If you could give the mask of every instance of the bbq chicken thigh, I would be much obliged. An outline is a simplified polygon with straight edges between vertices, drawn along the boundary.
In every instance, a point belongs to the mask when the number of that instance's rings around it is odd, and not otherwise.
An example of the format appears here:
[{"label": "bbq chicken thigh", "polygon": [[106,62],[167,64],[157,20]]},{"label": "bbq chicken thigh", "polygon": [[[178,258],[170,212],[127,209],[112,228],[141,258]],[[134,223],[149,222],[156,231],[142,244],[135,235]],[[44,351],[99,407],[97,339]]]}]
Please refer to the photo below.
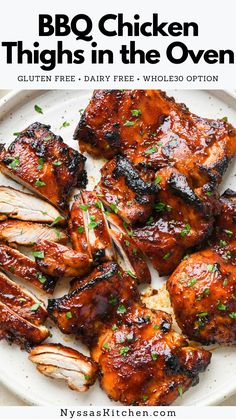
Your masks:
[{"label": "bbq chicken thigh", "polygon": [[85,174],[84,169],[85,157],[64,143],[61,137],[54,135],[50,130],[50,126],[45,125],[38,123],[34,123],[24,130],[19,135],[7,150],[1,144],[0,151],[0,170],[4,173],[46,199],[60,210],[64,212],[68,211],[68,201],[72,188],[76,186],[84,186]]},{"label": "bbq chicken thigh", "polygon": [[98,342],[92,349],[92,357],[100,366],[100,378],[101,386],[112,399],[126,405],[169,405],[180,395],[190,387],[198,382],[198,374],[206,369],[211,359],[211,354],[205,350],[189,346],[185,338],[171,330],[171,316],[161,311],[153,311],[135,303],[123,316],[122,320],[114,319],[113,326],[100,336]]},{"label": "bbq chicken thigh", "polygon": [[178,324],[185,334],[190,338],[206,344],[219,343],[219,344],[236,343],[236,226],[236,193],[229,190],[221,197],[221,213],[218,219],[209,247],[191,255],[187,259],[183,260],[167,281],[167,288],[170,294],[171,301]]}]

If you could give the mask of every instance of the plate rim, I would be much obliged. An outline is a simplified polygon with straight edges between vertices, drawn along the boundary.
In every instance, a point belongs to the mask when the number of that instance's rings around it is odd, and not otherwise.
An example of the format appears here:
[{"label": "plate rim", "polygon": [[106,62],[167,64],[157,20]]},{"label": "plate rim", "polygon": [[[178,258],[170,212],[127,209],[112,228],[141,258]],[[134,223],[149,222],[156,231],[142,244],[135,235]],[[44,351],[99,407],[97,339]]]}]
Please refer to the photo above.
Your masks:
[{"label": "plate rim", "polygon": [[[14,110],[14,107],[19,106],[19,100],[24,100],[28,97],[30,98],[37,97],[47,92],[50,92],[58,90],[68,90],[66,89],[47,89],[39,90],[34,89],[30,90],[23,89],[19,90],[12,90],[5,95],[0,100],[0,121],[2,112],[9,107]],[[0,384],[23,401],[25,403],[31,406],[57,406],[57,404],[47,403],[44,399],[25,394],[25,391],[20,388],[16,383],[12,382],[11,378],[2,373],[1,367],[0,369],[1,373],[0,378]],[[200,407],[205,406],[211,406],[218,405],[235,394],[236,397],[236,382],[230,381],[225,384],[224,388],[221,392],[217,392],[205,397],[201,402],[195,405]],[[200,90],[205,91],[211,94],[227,103],[227,98],[230,98],[236,106],[236,91],[226,90],[219,90],[197,89]],[[80,91],[93,90],[91,89],[73,89]],[[183,407],[189,407],[192,405],[180,406]],[[187,91],[192,89],[183,89]],[[86,409],[86,406],[82,407]]]}]

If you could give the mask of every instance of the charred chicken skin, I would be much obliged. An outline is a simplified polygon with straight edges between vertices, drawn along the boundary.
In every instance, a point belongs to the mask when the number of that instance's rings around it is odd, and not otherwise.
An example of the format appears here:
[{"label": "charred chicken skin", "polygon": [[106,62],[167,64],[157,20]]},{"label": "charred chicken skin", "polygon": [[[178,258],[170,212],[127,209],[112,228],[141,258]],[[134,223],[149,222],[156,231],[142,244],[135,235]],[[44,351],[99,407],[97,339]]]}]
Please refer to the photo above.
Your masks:
[{"label": "charred chicken skin", "polygon": [[50,131],[50,127],[39,123],[34,123],[25,130],[21,132],[14,142],[6,150],[2,145],[0,151],[0,170],[4,173],[35,192],[46,199],[63,212],[67,212],[68,208],[68,201],[72,188],[76,186],[83,186],[85,174],[84,169],[85,158],[75,150],[64,143],[61,137],[55,135]]},{"label": "charred chicken skin", "polygon": [[189,346],[186,340],[180,335],[171,330],[171,316],[161,311],[154,311],[135,304],[124,314],[121,322],[117,321],[107,332],[101,335],[97,344],[93,347],[92,354],[93,359],[100,364],[100,376],[101,386],[112,399],[127,405],[169,405],[180,395],[190,387],[198,382],[198,374],[206,369],[211,359],[211,354],[207,351]]},{"label": "charred chicken skin", "polygon": [[236,285],[235,281],[236,275],[236,243],[235,239],[236,227],[236,194],[232,191],[226,191],[221,200],[221,214],[218,218],[215,231],[212,237],[211,243],[209,247],[191,255],[181,263],[168,280],[167,285],[177,322],[185,334],[190,338],[201,342],[207,344],[217,343],[221,344],[236,343]]},{"label": "charred chicken skin", "polygon": [[129,160],[120,155],[118,155],[112,160],[105,164],[101,170],[101,180],[96,188],[96,192],[105,205],[120,216],[125,222],[132,224],[145,221],[151,214],[153,207],[157,191],[157,187],[153,184],[149,182],[145,182],[140,176],[138,172],[129,161]]},{"label": "charred chicken skin", "polygon": [[49,314],[63,333],[71,333],[75,334],[87,343],[93,342],[102,331],[109,319],[115,316],[119,319],[128,306],[138,299],[138,295],[134,280],[130,275],[122,271],[118,265],[114,262],[109,262],[99,266],[86,278],[82,284],[75,281],[73,285],[73,290],[67,295],[63,297],[49,300],[48,307]]}]

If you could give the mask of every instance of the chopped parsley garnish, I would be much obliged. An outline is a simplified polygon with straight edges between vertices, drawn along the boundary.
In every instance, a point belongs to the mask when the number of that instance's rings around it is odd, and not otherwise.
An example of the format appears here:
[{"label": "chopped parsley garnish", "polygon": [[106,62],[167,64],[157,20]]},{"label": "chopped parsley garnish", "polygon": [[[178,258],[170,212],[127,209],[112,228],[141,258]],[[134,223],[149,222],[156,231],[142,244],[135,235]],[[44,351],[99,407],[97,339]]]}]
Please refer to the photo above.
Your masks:
[{"label": "chopped parsley garnish", "polygon": [[188,224],[187,223],[180,233],[181,236],[184,237],[188,235],[191,229],[191,226]]},{"label": "chopped parsley garnish", "polygon": [[230,230],[225,229],[224,232],[230,237],[234,236],[233,235],[233,232]]},{"label": "chopped parsley garnish", "polygon": [[42,114],[43,114],[43,111],[41,107],[36,104],[34,107],[34,110],[39,113]]},{"label": "chopped parsley garnish", "polygon": [[206,195],[210,197],[211,195],[212,197],[213,192],[209,191],[208,192],[207,190]]},{"label": "chopped parsley garnish", "polygon": [[144,151],[144,154],[149,155],[153,154],[153,153],[157,152],[157,148],[158,147],[155,146],[151,147]]},{"label": "chopped parsley garnish", "polygon": [[219,244],[220,244],[221,247],[223,247],[227,246],[228,243],[224,240],[220,240]]},{"label": "chopped parsley garnish", "polygon": [[118,209],[116,205],[113,203],[109,204],[109,205],[112,211],[116,214],[118,213]]},{"label": "chopped parsley garnish", "polygon": [[109,349],[109,343],[105,343],[103,346],[104,349]]},{"label": "chopped parsley garnish", "polygon": [[51,136],[47,136],[42,139],[46,142],[47,142],[53,138]]},{"label": "chopped parsley garnish", "polygon": [[138,249],[137,248],[133,248],[133,251],[132,251],[134,255],[137,255],[138,251]]},{"label": "chopped parsley garnish", "polygon": [[133,126],[136,124],[134,123],[136,122],[127,120],[123,125],[127,127]]},{"label": "chopped parsley garnish", "polygon": [[59,223],[61,221],[65,219],[61,216],[57,216],[59,217],[56,217],[54,221],[48,226],[51,227],[52,227]]},{"label": "chopped parsley garnish", "polygon": [[202,313],[198,313],[197,316],[201,318],[208,316],[208,312],[200,312]]},{"label": "chopped parsley garnish", "polygon": [[13,134],[14,136],[18,136],[22,133],[20,132],[14,132]]},{"label": "chopped parsley garnish", "polygon": [[125,355],[129,352],[130,348],[128,346],[120,348],[120,355],[125,356],[127,356]]},{"label": "chopped parsley garnish", "polygon": [[79,232],[77,233],[81,233],[80,234],[84,232],[84,227],[83,226],[79,226],[77,230]]},{"label": "chopped parsley garnish", "polygon": [[118,330],[117,329],[117,325],[115,323],[112,327],[112,331]]},{"label": "chopped parsley garnish", "polygon": [[159,202],[154,205],[154,209],[159,212],[164,211],[168,208],[165,208],[168,206],[162,202]]},{"label": "chopped parsley garnish", "polygon": [[188,284],[188,287],[191,287],[196,284],[197,280],[197,278],[193,278]]},{"label": "chopped parsley garnish", "polygon": [[155,184],[159,184],[161,181],[161,177],[158,175],[157,175],[154,182]]},{"label": "chopped parsley garnish", "polygon": [[233,319],[236,319],[236,312],[231,312],[230,314],[229,312],[229,317]]},{"label": "chopped parsley garnish", "polygon": [[158,325],[153,325],[153,329],[156,330],[160,329],[160,326]]},{"label": "chopped parsley garnish", "polygon": [[62,162],[60,161],[54,161],[52,164],[55,166],[61,166],[62,164]]},{"label": "chopped parsley garnish", "polygon": [[109,298],[108,302],[110,303],[108,304],[115,305],[118,303],[118,300],[116,296],[111,295]]},{"label": "chopped parsley garnish", "polygon": [[86,375],[85,373],[84,377],[86,381],[92,380],[90,379],[93,378],[89,375]]},{"label": "chopped parsley garnish", "polygon": [[90,223],[88,225],[88,229],[91,230],[97,228],[100,223],[100,222],[95,221],[95,217],[93,216],[91,216],[90,219]]},{"label": "chopped parsley garnish", "polygon": [[81,204],[80,203],[79,208],[83,210],[83,211],[87,211],[89,207],[89,205]]},{"label": "chopped parsley garnish", "polygon": [[158,356],[159,355],[155,352],[152,352],[151,355],[153,361],[157,360]]},{"label": "chopped parsley garnish", "polygon": [[208,272],[215,272],[217,268],[216,265],[212,264],[208,264],[207,267]]},{"label": "chopped parsley garnish", "polygon": [[32,252],[32,256],[34,256],[36,258],[43,259],[44,257],[44,251],[34,251],[36,252]]},{"label": "chopped parsley garnish", "polygon": [[20,165],[20,157],[18,156],[14,158],[9,165],[9,168],[10,166],[13,170],[14,169],[18,166]]},{"label": "chopped parsley garnish", "polygon": [[44,284],[47,280],[47,278],[40,272],[38,272],[37,275],[37,277],[40,283]]},{"label": "chopped parsley garnish", "polygon": [[64,121],[60,128],[60,129],[65,128],[69,126],[70,126],[70,122],[66,121]]},{"label": "chopped parsley garnish", "polygon": [[136,117],[140,116],[142,112],[141,111],[140,109],[132,109],[131,112],[132,116]]},{"label": "chopped parsley garnish", "polygon": [[227,286],[228,282],[228,280],[226,279],[224,279],[223,284],[223,286]]},{"label": "chopped parsley garnish", "polygon": [[43,169],[44,159],[43,158],[39,158],[38,161],[38,162],[37,170],[41,170],[40,171]]},{"label": "chopped parsley garnish", "polygon": [[228,122],[228,117],[226,116],[222,118],[222,121],[227,122]]},{"label": "chopped parsley garnish", "polygon": [[128,240],[124,240],[125,245],[128,247],[129,247],[130,243]]},{"label": "chopped parsley garnish", "polygon": [[227,308],[227,306],[219,301],[218,301],[217,305],[217,309],[221,311],[225,311]]},{"label": "chopped parsley garnish", "polygon": [[30,309],[32,311],[37,311],[39,307],[40,307],[42,303],[36,303],[32,305]]},{"label": "chopped parsley garnish", "polygon": [[179,386],[178,389],[178,393],[181,398],[183,394],[183,390],[182,386]]},{"label": "chopped parsley garnish", "polygon": [[46,183],[38,179],[35,183],[35,186],[39,187],[46,186]]},{"label": "chopped parsley garnish", "polygon": [[149,397],[147,395],[143,395],[142,397],[143,401],[147,401]]},{"label": "chopped parsley garnish", "polygon": [[152,216],[150,216],[146,223],[146,225],[151,225],[153,222],[154,221],[154,217]]},{"label": "chopped parsley garnish", "polygon": [[171,255],[171,254],[172,253],[168,252],[163,256],[163,260],[168,260]]},{"label": "chopped parsley garnish", "polygon": [[126,311],[126,307],[122,304],[118,306],[117,310],[117,314],[124,314]]},{"label": "chopped parsley garnish", "polygon": [[20,302],[26,302],[26,299],[22,297],[17,300]]},{"label": "chopped parsley garnish", "polygon": [[210,289],[209,288],[205,288],[204,290],[204,294],[207,295],[211,294],[210,293]]},{"label": "chopped parsley garnish", "polygon": [[68,311],[66,314],[66,318],[69,319],[71,319],[73,316],[71,311]]},{"label": "chopped parsley garnish", "polygon": [[95,207],[101,209],[102,207],[102,205],[101,200],[100,202],[99,200],[95,202],[94,205]]}]

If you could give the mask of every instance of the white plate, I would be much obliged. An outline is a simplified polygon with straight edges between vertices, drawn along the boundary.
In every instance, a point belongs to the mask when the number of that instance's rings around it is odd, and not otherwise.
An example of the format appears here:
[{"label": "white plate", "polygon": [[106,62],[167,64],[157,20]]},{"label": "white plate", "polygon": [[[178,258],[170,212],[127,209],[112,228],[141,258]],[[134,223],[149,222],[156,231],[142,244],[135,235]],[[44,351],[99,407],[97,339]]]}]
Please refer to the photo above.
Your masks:
[{"label": "white plate", "polygon": [[[52,131],[62,136],[66,142],[74,148],[78,148],[77,143],[72,140],[73,133],[80,117],[79,110],[87,105],[92,92],[82,90],[74,91],[26,91],[11,93],[5,98],[0,101],[0,141],[10,143],[13,139],[13,133],[21,130],[37,120],[51,125]],[[81,394],[69,390],[64,383],[51,380],[38,373],[32,363],[28,361],[27,354],[14,345],[10,346],[3,340],[0,344],[0,378],[3,384],[29,404],[42,405],[92,405],[96,406],[107,405],[114,405],[96,383],[87,393]],[[206,372],[200,375],[200,384],[190,389],[176,404],[181,405],[192,405],[203,406],[216,404],[236,392],[236,352],[234,347],[214,349],[211,365]],[[177,101],[183,102],[194,112],[202,116],[213,118],[228,116],[229,121],[236,125],[236,96],[228,92],[214,91],[171,91],[166,93],[175,97]],[[63,335],[51,325],[53,336],[50,341],[64,343],[80,350],[85,350],[79,342],[67,336]],[[103,162],[88,158],[87,167],[89,178],[89,187],[93,187],[99,174],[99,169]],[[222,191],[227,187],[236,188],[235,165],[228,170],[222,187]],[[19,186],[14,182],[0,174],[0,184]],[[43,116],[33,110],[36,103],[43,109]],[[155,271],[153,280],[157,286],[162,282]],[[60,129],[64,120],[71,122],[69,127]],[[65,290],[65,285],[60,285],[57,295],[62,294]]]}]

